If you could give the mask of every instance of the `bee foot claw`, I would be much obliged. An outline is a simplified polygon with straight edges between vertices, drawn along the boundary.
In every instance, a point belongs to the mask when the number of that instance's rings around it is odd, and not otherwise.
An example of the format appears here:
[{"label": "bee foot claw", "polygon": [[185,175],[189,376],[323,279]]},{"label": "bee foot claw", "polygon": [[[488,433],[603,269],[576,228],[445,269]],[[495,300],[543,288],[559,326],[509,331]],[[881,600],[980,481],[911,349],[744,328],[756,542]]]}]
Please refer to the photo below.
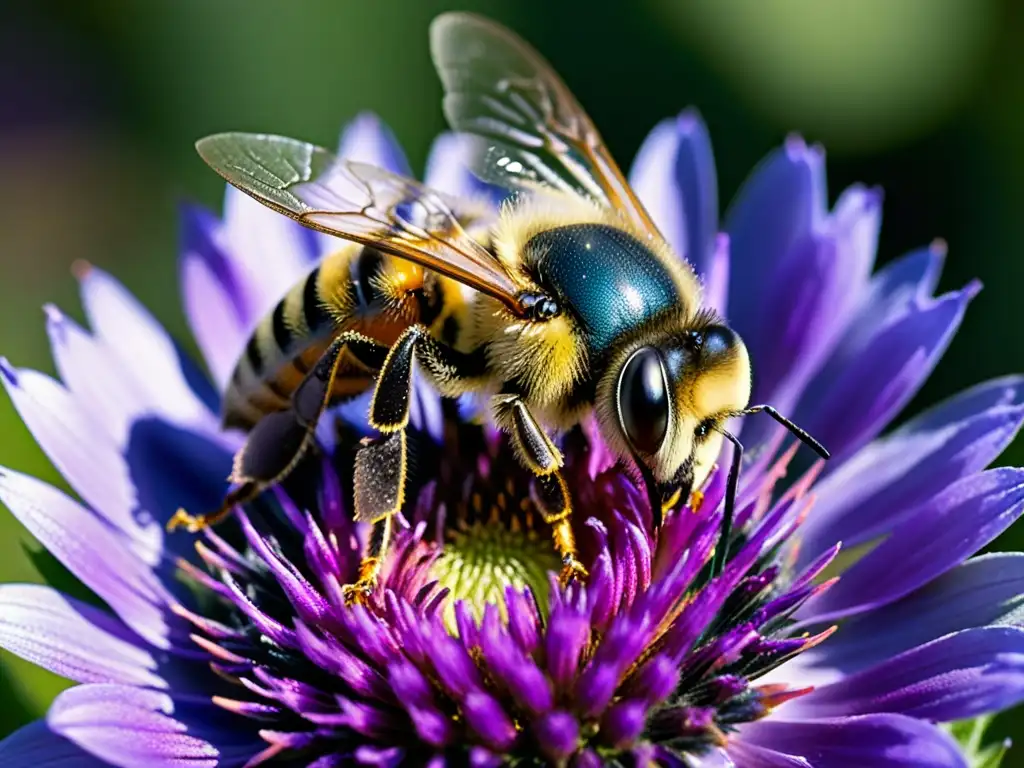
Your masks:
[{"label": "bee foot claw", "polygon": [[690,494],[689,503],[690,508],[693,513],[698,513],[700,510],[704,500],[704,493],[700,490],[695,490]]},{"label": "bee foot claw", "polygon": [[376,588],[376,579],[361,579],[353,584],[346,585],[342,587],[342,596],[346,605],[365,604],[367,600]]},{"label": "bee foot claw", "polygon": [[575,581],[582,582],[589,576],[588,572],[584,566],[573,556],[568,556],[563,559],[563,566],[560,577],[560,583],[564,587]]},{"label": "bee foot claw", "polygon": [[183,526],[190,533],[197,533],[208,526],[208,521],[205,515],[194,516],[188,513],[183,508],[179,508],[167,523],[166,528],[167,532],[172,532]]}]

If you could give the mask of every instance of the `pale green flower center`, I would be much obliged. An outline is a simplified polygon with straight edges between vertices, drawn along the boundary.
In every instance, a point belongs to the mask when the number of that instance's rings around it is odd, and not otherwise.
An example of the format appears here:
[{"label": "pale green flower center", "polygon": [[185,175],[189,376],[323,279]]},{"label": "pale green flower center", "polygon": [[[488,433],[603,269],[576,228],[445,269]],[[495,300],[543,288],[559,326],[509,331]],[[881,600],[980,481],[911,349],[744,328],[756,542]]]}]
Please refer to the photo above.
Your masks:
[{"label": "pale green flower center", "polygon": [[496,514],[471,523],[463,523],[446,531],[443,552],[432,566],[431,576],[451,591],[445,611],[445,621],[450,631],[455,631],[454,605],[457,600],[466,601],[476,619],[482,618],[487,603],[497,604],[503,619],[507,618],[505,606],[505,589],[510,585],[517,588],[530,587],[542,612],[547,612],[548,572],[559,572],[560,562],[550,537],[532,526],[522,526],[515,518],[511,525]]}]

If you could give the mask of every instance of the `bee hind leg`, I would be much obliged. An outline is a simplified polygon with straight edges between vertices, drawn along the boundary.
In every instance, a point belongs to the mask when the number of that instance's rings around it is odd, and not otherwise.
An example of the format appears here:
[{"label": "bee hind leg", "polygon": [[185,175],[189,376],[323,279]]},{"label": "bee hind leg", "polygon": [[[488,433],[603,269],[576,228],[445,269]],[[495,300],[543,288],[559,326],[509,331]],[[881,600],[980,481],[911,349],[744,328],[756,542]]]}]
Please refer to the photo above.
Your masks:
[{"label": "bee hind leg", "polygon": [[561,583],[565,585],[574,580],[584,580],[589,574],[580,561],[571,522],[572,507],[568,490],[560,471],[563,460],[560,452],[540,426],[523,400],[516,395],[497,395],[495,411],[498,420],[511,438],[516,454],[523,466],[533,473],[536,479],[533,499],[546,523],[551,525],[555,547],[562,559]]},{"label": "bee hind leg", "polygon": [[166,526],[169,531],[181,526],[193,533],[224,520],[237,505],[250,501],[268,488],[284,480],[298,464],[312,444],[317,423],[330,401],[334,381],[346,348],[363,366],[377,371],[385,360],[389,348],[357,333],[344,331],[333,341],[293,393],[288,409],[265,415],[250,432],[243,446],[235,457],[231,480],[237,487],[228,493],[219,508],[213,513],[195,516],[179,509]]}]

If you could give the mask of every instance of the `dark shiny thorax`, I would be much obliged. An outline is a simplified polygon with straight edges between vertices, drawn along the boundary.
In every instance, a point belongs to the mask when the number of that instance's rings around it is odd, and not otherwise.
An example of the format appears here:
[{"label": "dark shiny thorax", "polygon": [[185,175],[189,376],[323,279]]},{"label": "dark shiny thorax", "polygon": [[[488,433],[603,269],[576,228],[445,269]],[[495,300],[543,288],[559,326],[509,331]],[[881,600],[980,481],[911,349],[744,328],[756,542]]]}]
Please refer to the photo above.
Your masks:
[{"label": "dark shiny thorax", "polygon": [[596,361],[605,354],[617,338],[659,313],[678,304],[680,296],[672,276],[651,250],[631,234],[604,224],[578,224],[551,229],[536,235],[527,242],[528,260],[535,268],[541,285],[554,293],[562,307],[572,314],[583,330],[591,360]]}]

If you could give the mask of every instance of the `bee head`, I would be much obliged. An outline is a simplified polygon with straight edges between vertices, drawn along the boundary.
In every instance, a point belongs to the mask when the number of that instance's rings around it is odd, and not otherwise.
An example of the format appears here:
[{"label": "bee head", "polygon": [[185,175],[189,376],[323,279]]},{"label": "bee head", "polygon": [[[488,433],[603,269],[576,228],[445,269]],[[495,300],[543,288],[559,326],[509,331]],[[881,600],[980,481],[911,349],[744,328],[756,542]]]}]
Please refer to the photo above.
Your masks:
[{"label": "bee head", "polygon": [[667,494],[678,488],[687,493],[706,479],[721,449],[723,436],[719,429],[730,416],[744,409],[748,404],[751,387],[751,371],[748,353],[740,337],[727,326],[712,321],[649,336],[619,351],[598,392],[606,401],[599,404],[605,433],[613,432],[620,451],[633,457],[646,481],[665,489]]}]

